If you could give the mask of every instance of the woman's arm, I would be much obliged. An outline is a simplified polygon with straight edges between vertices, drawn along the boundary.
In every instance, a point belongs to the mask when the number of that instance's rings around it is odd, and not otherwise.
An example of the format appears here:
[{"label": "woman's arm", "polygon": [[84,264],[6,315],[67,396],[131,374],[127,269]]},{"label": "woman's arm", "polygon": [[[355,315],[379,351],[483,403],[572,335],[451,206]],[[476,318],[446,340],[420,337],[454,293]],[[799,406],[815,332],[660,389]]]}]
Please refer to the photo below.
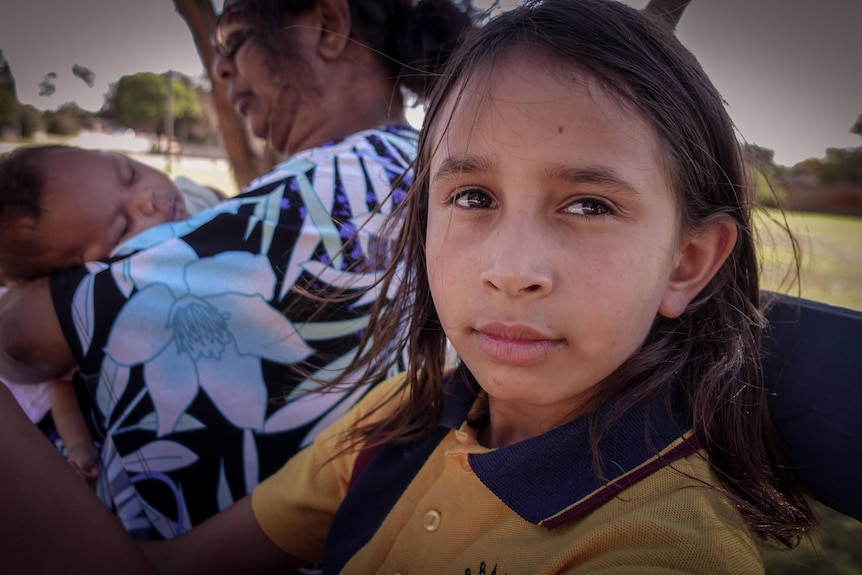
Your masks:
[{"label": "woman's arm", "polygon": [[71,574],[116,573],[131,574],[156,573],[136,544],[118,522],[25,415],[8,389],[0,384],[0,453],[2,457],[2,471],[0,475],[0,540],[2,544],[2,571],[10,573],[60,573]]},{"label": "woman's arm", "polygon": [[254,516],[250,496],[246,496],[179,537],[166,541],[140,542],[142,548],[161,574],[210,575],[233,575],[239,573],[246,575],[291,573],[305,563],[284,552],[265,535]]},{"label": "woman's arm", "polygon": [[95,496],[25,415],[8,389],[0,384],[0,450],[3,460],[0,476],[0,539],[3,543],[3,573],[57,573],[91,575],[95,573],[121,573],[128,575],[148,573],[227,574],[285,573],[302,566],[303,562],[287,555],[271,542],[256,523],[248,496],[175,540],[154,542],[135,542],[111,513]]},{"label": "woman's arm", "polygon": [[69,371],[74,365],[74,359],[62,332],[52,301],[49,284],[49,278],[45,277],[9,288],[0,298],[0,378],[19,383],[37,383],[49,380]]}]

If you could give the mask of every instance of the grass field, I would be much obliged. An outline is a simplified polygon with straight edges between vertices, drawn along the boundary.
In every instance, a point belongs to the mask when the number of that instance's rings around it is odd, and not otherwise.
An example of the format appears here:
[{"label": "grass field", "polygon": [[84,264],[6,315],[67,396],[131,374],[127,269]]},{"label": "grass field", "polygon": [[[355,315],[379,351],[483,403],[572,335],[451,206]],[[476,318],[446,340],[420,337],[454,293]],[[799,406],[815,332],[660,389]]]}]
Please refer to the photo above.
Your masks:
[{"label": "grass field", "polygon": [[[801,296],[808,298],[862,311],[862,218],[809,213],[786,212],[787,222],[797,241],[801,257],[800,278]],[[779,212],[768,212],[766,217],[759,217],[756,225],[759,232],[761,252],[763,263],[764,287],[783,292],[795,293],[795,286],[789,286],[786,281],[786,273],[791,270],[792,256],[791,242],[773,221],[781,217]]]}]

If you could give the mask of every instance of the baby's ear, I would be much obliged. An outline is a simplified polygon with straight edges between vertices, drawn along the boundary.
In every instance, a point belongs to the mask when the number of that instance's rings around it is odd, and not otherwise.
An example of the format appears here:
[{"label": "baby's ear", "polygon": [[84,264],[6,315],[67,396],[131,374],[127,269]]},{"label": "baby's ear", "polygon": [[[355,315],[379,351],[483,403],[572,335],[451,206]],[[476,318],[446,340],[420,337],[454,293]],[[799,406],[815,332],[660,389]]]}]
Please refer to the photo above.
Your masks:
[{"label": "baby's ear", "polygon": [[682,314],[689,304],[704,288],[722,266],[735,246],[738,232],[736,224],[729,216],[719,215],[705,222],[705,227],[695,232],[684,233],[674,267],[669,278],[665,293],[661,301],[658,311],[663,317],[674,318]]}]

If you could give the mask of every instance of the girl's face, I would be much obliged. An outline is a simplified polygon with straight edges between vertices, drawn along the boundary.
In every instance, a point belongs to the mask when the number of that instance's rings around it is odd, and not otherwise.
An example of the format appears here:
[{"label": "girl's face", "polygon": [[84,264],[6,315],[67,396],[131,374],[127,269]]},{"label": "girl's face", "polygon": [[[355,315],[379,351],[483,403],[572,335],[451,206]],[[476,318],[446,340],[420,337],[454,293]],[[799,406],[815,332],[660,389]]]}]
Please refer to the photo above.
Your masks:
[{"label": "girl's face", "polygon": [[[306,106],[300,115],[298,105],[312,93],[302,87],[313,79],[299,72],[300,66],[289,66],[283,62],[279,63],[278,73],[274,74],[267,56],[262,48],[255,42],[255,33],[245,14],[244,0],[228,0],[216,28],[216,39],[228,49],[228,54],[217,54],[212,65],[216,76],[227,85],[230,102],[240,115],[247,119],[250,129],[255,136],[265,139],[278,151],[285,152],[296,149],[296,125],[314,113],[314,109]],[[306,62],[313,45],[313,35],[311,25],[305,27],[308,16],[298,15],[292,20],[291,45],[295,50],[296,62]]]},{"label": "girl's face", "polygon": [[[510,54],[496,63],[486,85],[470,84],[457,108],[449,100],[432,130],[427,238],[427,262],[431,291],[443,328],[467,366],[490,396],[492,412],[507,409],[559,424],[577,411],[590,390],[640,347],[663,304],[679,255],[680,226],[676,201],[667,179],[658,138],[649,124],[606,94],[589,74],[532,54]],[[439,128],[451,114],[452,123],[442,135]]]}]

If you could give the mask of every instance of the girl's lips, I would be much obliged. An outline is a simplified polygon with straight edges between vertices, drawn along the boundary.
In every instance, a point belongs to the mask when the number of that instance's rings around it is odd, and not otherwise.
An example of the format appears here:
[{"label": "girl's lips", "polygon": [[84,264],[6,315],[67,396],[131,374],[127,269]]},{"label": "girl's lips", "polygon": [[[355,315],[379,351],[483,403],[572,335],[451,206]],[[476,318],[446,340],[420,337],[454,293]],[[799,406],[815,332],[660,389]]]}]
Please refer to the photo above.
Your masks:
[{"label": "girl's lips", "polygon": [[522,326],[506,326],[498,324],[479,327],[473,331],[480,348],[488,357],[497,362],[512,365],[523,365],[532,363],[543,358],[556,349],[565,345],[564,340],[550,337],[528,327]]}]

